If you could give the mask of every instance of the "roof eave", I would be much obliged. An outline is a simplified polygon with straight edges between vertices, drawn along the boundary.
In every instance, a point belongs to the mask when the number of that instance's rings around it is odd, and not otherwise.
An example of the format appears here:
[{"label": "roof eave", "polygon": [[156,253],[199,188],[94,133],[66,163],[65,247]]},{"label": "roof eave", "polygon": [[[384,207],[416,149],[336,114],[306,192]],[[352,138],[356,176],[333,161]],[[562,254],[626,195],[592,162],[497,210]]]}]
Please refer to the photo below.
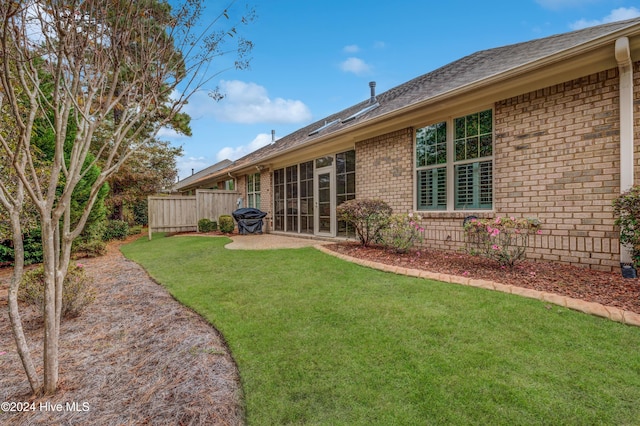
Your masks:
[{"label": "roof eave", "polygon": [[234,174],[261,164],[267,164],[281,157],[292,156],[292,153],[309,150],[320,144],[350,144],[384,132],[388,132],[408,127],[434,116],[442,115],[463,105],[467,108],[489,104],[521,94],[536,90],[616,67],[614,52],[614,44],[617,39],[624,36],[629,38],[632,58],[640,56],[640,24],[634,24],[596,39],[468,84],[432,97],[355,124],[290,148],[237,167],[224,170],[217,175],[218,179],[229,172]]}]

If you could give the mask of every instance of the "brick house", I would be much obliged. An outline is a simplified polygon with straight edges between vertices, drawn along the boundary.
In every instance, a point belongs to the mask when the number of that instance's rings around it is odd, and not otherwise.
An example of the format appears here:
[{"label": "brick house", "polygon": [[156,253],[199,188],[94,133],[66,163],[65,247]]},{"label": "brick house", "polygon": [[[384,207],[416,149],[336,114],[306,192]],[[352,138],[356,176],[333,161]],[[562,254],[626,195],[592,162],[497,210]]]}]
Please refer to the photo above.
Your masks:
[{"label": "brick house", "polygon": [[222,188],[231,177],[244,200],[244,206],[257,207],[267,212],[268,231],[334,237],[347,236],[348,229],[335,218],[335,207],[344,200],[355,198],[380,198],[389,203],[395,212],[421,214],[426,246],[455,250],[463,245],[462,221],[466,216],[489,217],[505,216],[536,217],[542,222],[543,234],[536,237],[528,257],[611,271],[628,259],[626,250],[621,249],[611,206],[612,199],[638,181],[640,143],[636,140],[640,125],[633,115],[640,103],[640,59],[640,18],[603,25],[536,40],[477,52],[380,94],[375,94],[375,83],[370,83],[371,98],[305,127],[210,174],[181,186],[181,191],[214,186]]}]

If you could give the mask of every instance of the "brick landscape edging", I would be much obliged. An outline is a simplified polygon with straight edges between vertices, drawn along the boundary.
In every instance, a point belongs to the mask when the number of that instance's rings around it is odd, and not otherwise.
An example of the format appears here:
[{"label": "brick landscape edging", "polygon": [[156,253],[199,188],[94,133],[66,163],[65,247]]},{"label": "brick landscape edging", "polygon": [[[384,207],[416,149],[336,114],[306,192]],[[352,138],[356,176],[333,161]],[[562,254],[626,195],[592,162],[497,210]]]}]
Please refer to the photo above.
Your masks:
[{"label": "brick landscape edging", "polygon": [[584,313],[605,318],[628,325],[640,327],[640,314],[610,306],[606,306],[599,303],[585,301],[552,293],[497,283],[491,281],[475,279],[452,275],[390,265],[357,258],[333,251],[320,245],[314,247],[325,253],[344,260],[374,269],[397,274],[420,278],[429,279],[497,291],[534,299],[553,304]]}]

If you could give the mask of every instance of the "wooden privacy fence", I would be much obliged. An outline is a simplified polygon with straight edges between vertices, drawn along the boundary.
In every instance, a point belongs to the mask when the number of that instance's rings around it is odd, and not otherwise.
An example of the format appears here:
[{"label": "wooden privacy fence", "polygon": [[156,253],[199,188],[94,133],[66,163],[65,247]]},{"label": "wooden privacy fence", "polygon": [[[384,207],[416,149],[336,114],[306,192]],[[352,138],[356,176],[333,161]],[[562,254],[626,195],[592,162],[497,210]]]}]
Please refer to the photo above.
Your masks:
[{"label": "wooden privacy fence", "polygon": [[237,207],[237,201],[240,194],[235,191],[213,190],[196,190],[196,196],[148,196],[148,222],[149,240],[152,236],[152,232],[184,232],[197,231],[198,220],[205,218],[217,222],[220,215],[230,215]]}]

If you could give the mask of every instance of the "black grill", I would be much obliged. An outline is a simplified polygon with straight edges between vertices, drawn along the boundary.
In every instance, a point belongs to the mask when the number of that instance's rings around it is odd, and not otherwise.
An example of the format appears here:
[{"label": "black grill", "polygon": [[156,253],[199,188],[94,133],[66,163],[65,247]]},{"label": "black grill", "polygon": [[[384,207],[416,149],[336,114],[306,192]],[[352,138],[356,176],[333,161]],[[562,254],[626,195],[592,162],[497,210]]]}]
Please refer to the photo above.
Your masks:
[{"label": "black grill", "polygon": [[238,224],[238,231],[240,235],[251,234],[262,234],[263,219],[267,214],[267,213],[255,208],[239,208],[231,214]]}]

